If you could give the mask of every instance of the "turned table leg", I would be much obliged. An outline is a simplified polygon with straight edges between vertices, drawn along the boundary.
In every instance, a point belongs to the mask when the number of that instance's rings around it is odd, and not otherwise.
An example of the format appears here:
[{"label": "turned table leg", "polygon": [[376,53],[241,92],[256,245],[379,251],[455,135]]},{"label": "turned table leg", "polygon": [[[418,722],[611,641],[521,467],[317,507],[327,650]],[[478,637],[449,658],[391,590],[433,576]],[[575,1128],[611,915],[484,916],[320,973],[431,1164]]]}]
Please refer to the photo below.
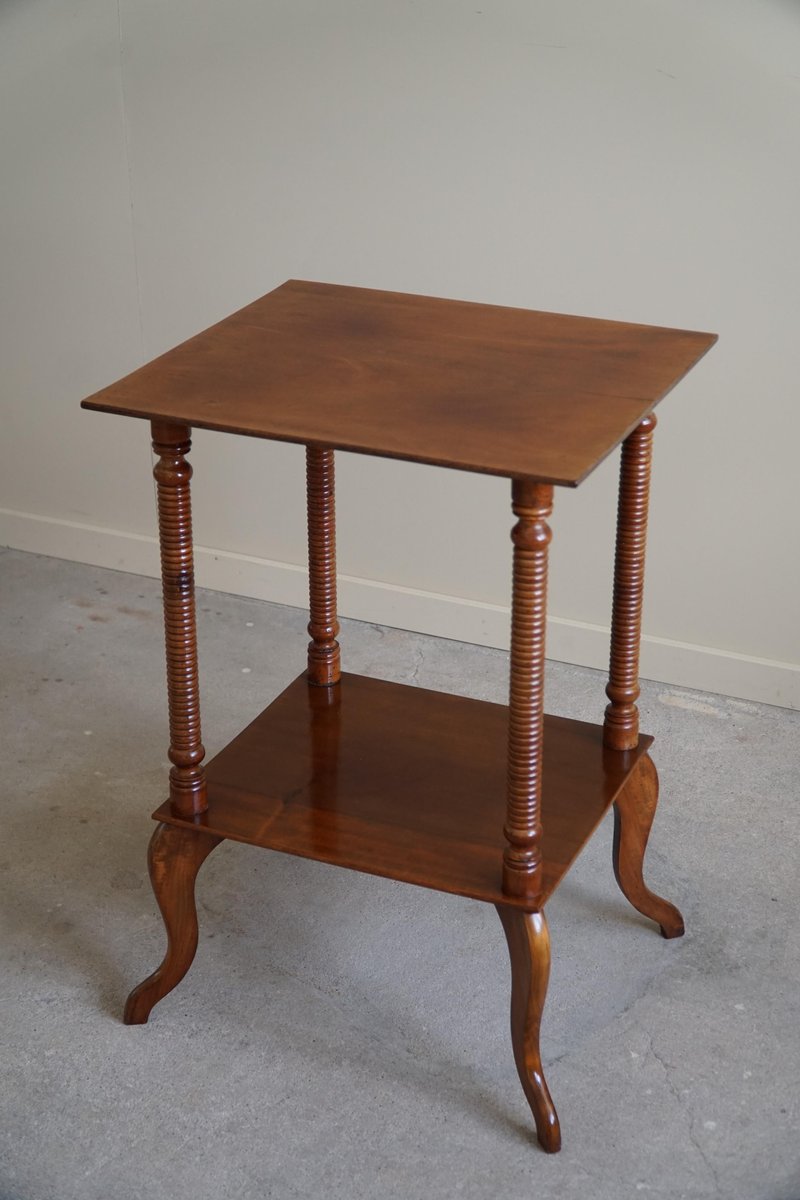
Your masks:
[{"label": "turned table leg", "polygon": [[[623,444],[620,471],[609,680],[606,690],[609,701],[604,720],[604,744],[611,750],[623,751],[637,748],[639,736],[639,660],[652,443],[656,419],[652,414],[644,419]],[[643,860],[658,801],[658,775],[650,757],[645,755],[616,798],[613,857],[615,876],[622,892],[636,909],[658,923],[666,938],[682,936],[685,927],[678,908],[649,891],[643,881]]]},{"label": "turned table leg", "polygon": [[[200,722],[190,492],[191,467],[185,458],[191,446],[188,426],[152,422],[153,447],[159,458],[153,471],[156,482],[161,557],[169,716],[170,804],[174,816],[190,820],[206,811],[208,806]],[[179,983],[192,963],[197,944],[197,919],[194,901],[194,883],[199,867],[221,838],[196,830],[160,824],[151,841],[148,860],[151,882],[167,929],[169,949],[161,966],[129,995],[123,1020],[129,1024],[145,1023],[152,1007]]]},{"label": "turned table leg", "polygon": [[[338,769],[338,751],[341,723],[341,687],[333,686],[340,683],[340,650],[338,642],[335,505],[334,451],[330,449],[306,446],[306,463],[309,590],[309,635],[307,676],[310,686],[308,692],[311,719],[310,723],[312,774],[309,786],[312,799],[311,826],[316,832],[319,810],[316,802],[327,794]],[[328,834],[326,829],[320,829],[320,838],[323,845]]]},{"label": "turned table leg", "polygon": [[622,445],[619,487],[609,677],[606,693],[610,702],[605,710],[604,745],[615,750],[635,749],[638,744],[639,715],[636,703],[639,696],[639,660],[650,477],[652,454],[652,438],[657,419],[651,414],[632,432]]},{"label": "turned table leg", "polygon": [[503,860],[503,891],[509,895],[530,900],[532,909],[536,906],[541,888],[540,811],[544,714],[543,706],[548,548],[552,536],[546,519],[552,511],[552,486],[513,480],[512,508],[518,518],[511,535],[514,547],[510,666],[509,722],[506,824],[504,830],[507,842]]},{"label": "turned table leg", "polygon": [[168,689],[170,744],[168,755],[173,766],[170,772],[170,802],[176,816],[190,818],[207,810],[206,780],[202,763],[205,753],[201,738],[196,631],[190,487],[192,469],[185,457],[191,447],[190,430],[187,426],[152,422],[153,449],[160,456],[153,471],[156,481],[160,541]]},{"label": "turned table leg", "polygon": [[307,629],[312,639],[308,647],[308,679],[313,684],[324,686],[336,684],[340,679],[340,652],[337,636],[339,629],[337,615],[334,451],[307,446],[306,453],[310,622]]},{"label": "turned table leg", "polygon": [[511,1027],[514,1056],[522,1086],[533,1114],[541,1147],[555,1153],[561,1145],[558,1118],[543,1074],[538,1037],[549,977],[550,945],[546,921],[540,905],[542,887],[541,826],[540,822],[544,717],[543,695],[544,685],[547,564],[551,532],[546,519],[552,511],[553,486],[514,480],[511,505],[518,519],[511,533],[514,549],[511,635],[506,840],[503,862],[503,892],[530,902],[530,912],[504,905],[497,905],[509,947],[512,975]]}]

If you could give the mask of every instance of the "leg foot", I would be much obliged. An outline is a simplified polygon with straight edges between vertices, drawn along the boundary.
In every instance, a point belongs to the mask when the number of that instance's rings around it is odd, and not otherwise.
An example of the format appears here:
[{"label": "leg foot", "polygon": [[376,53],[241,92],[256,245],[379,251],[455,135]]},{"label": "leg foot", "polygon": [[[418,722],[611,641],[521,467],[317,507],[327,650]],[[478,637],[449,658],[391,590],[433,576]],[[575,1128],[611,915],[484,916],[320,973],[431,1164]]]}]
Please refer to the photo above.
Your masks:
[{"label": "leg foot", "polygon": [[141,1024],[146,1022],[154,1005],[172,991],[186,974],[195,956],[198,940],[198,927],[194,893],[195,881],[200,867],[210,853],[223,839],[209,834],[161,823],[153,834],[148,851],[148,861],[151,883],[163,917],[168,939],[167,953],[159,968],[132,991],[126,1003],[123,1020],[125,1024]]},{"label": "leg foot", "polygon": [[550,944],[548,927],[543,913],[529,913],[504,905],[498,905],[497,909],[508,943],[512,973],[511,1031],[514,1056],[520,1080],[534,1117],[539,1141],[543,1149],[551,1154],[561,1148],[560,1124],[543,1073],[539,1045],[540,1027],[550,972]]},{"label": "leg foot", "polygon": [[677,907],[648,890],[643,880],[643,860],[658,801],[658,775],[651,759],[645,754],[616,800],[614,808],[615,817],[613,855],[614,872],[621,891],[639,912],[658,923],[663,936],[669,939],[683,936],[685,929],[683,919]]}]

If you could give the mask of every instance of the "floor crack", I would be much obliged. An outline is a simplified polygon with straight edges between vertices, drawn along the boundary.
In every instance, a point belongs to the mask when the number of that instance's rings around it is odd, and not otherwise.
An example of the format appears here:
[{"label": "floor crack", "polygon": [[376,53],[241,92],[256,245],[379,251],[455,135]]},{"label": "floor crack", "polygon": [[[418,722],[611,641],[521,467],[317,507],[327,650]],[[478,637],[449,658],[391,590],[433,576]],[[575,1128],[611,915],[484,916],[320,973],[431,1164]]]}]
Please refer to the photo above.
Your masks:
[{"label": "floor crack", "polygon": [[695,1115],[691,1107],[686,1100],[686,1096],[679,1091],[673,1081],[671,1073],[674,1069],[674,1065],[667,1062],[655,1047],[653,1035],[639,1025],[640,1029],[647,1039],[649,1050],[653,1058],[662,1069],[665,1081],[670,1092],[686,1115],[687,1119],[689,1139],[697,1151],[712,1179],[717,1196],[721,1194],[720,1182],[718,1172],[702,1144],[695,1130]]}]

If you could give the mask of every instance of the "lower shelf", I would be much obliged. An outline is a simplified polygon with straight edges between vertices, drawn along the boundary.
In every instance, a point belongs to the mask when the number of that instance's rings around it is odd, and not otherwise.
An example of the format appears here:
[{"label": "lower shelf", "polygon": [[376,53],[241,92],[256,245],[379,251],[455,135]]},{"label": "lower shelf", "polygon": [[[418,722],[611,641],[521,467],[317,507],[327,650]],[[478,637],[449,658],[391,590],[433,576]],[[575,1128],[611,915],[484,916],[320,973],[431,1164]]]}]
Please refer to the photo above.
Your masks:
[{"label": "lower shelf", "polygon": [[[202,828],[220,836],[485,901],[529,907],[504,895],[501,888],[508,709],[503,706],[344,673],[340,684],[331,688],[309,686],[304,675],[295,680],[263,713],[208,764],[209,810],[193,822],[174,817],[167,802],[153,816],[170,824]],[[544,900],[553,892],[653,740],[643,735],[636,750],[620,752],[603,749],[601,726],[550,716],[545,718],[543,805]]]}]

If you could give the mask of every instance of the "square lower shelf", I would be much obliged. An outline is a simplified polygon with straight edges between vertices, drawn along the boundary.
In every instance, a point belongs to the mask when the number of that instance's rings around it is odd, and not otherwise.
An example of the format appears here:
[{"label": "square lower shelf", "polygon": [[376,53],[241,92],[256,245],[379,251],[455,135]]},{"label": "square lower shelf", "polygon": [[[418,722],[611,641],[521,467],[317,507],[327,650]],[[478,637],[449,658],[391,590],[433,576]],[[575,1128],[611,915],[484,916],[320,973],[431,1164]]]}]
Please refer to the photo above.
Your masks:
[{"label": "square lower shelf", "polygon": [[[504,706],[344,673],[338,687],[311,687],[302,674],[207,766],[209,810],[193,822],[174,817],[167,802],[153,816],[174,825],[202,828],[223,837],[485,901],[525,908],[531,905],[507,897],[501,890],[508,711]],[[542,819],[544,900],[553,892],[654,739],[642,735],[637,750],[620,752],[603,749],[601,726],[548,715],[545,719]]]}]

